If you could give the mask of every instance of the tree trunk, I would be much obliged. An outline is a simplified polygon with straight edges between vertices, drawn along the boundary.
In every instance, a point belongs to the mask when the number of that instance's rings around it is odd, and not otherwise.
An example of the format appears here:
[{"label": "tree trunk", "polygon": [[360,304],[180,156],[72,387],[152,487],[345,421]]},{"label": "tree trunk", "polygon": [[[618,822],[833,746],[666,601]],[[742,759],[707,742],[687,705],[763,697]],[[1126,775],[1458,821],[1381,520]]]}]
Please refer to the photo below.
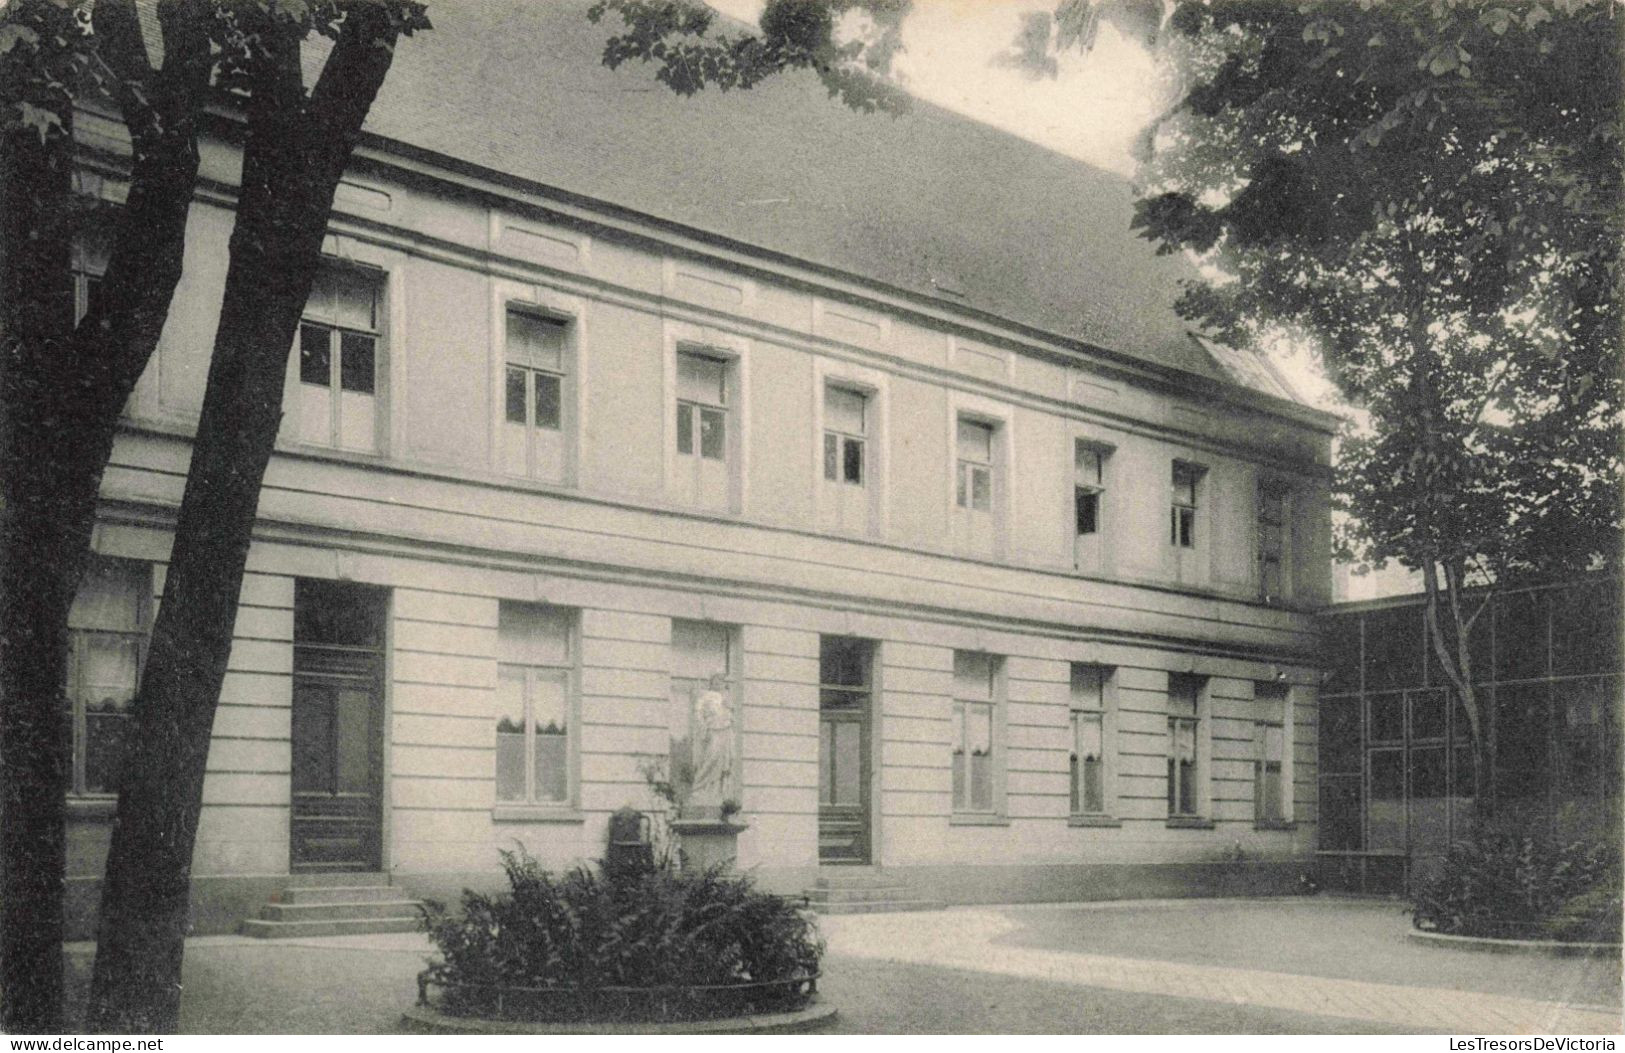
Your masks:
[{"label": "tree trunk", "polygon": [[63,107],[61,134],[43,137],[29,128],[7,137],[0,161],[0,272],[0,331],[5,336],[0,382],[0,727],[0,973],[6,1032],[61,1030],[65,792],[72,745],[64,726],[69,611],[88,549],[97,495],[123,406],[156,346],[181,272],[186,220],[198,169],[194,119],[207,89],[210,61],[205,12],[200,4],[162,0],[159,13],[170,55],[160,76],[152,79],[132,0],[102,0],[92,14],[102,60],[118,72],[113,88],[132,136],[131,188],[119,221],[99,303],[76,327],[69,248],[86,203],[71,194],[74,159],[72,107]]},{"label": "tree trunk", "polygon": [[164,595],[135,704],[103,894],[87,1027],[94,1032],[167,1033],[178,1029],[184,939],[188,928],[191,868],[212,726],[232,642],[235,615],[264,476],[280,424],[286,363],[319,261],[333,196],[373,99],[389,68],[399,24],[384,6],[360,3],[347,9],[342,32],[308,101],[300,86],[298,40],[269,31],[267,52],[249,98],[242,181],[222,307],[190,468],[178,516]]},{"label": "tree trunk", "polygon": [[62,733],[62,691],[67,655],[67,608],[73,594],[56,562],[67,555],[57,461],[62,451],[53,450],[37,408],[46,388],[50,362],[70,332],[64,292],[69,243],[57,218],[70,197],[71,123],[61,134],[45,138],[29,127],[9,131],[0,147],[0,467],[0,739],[0,980],[4,984],[0,1020],[6,1032],[45,1032],[60,1028],[62,987],[62,904],[65,861],[63,775],[68,765],[68,743]]}]

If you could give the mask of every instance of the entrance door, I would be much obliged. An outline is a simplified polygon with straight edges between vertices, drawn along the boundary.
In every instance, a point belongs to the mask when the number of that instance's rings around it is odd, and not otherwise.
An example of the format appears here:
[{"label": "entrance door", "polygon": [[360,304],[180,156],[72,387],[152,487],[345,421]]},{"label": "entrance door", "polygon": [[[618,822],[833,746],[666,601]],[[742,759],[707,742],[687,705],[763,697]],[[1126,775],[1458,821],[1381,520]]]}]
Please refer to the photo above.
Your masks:
[{"label": "entrance door", "polygon": [[383,747],[382,658],[383,592],[341,583],[299,581],[296,586],[294,668],[291,733],[292,761],[291,866],[302,871],[367,871],[381,868],[381,839]]},{"label": "entrance door", "polygon": [[872,648],[866,641],[827,636],[821,641],[819,780],[819,859],[821,863],[867,863],[871,859],[869,730],[872,693],[870,676]]}]

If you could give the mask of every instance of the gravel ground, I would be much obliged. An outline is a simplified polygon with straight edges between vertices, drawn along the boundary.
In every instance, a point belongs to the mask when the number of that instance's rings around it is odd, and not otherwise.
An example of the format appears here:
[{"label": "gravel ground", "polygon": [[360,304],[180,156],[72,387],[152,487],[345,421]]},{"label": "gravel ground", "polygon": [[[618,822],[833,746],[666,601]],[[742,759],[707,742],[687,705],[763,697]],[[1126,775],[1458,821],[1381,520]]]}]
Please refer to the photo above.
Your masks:
[{"label": "gravel ground", "polygon": [[1007,907],[1001,912],[1021,927],[997,941],[1011,945],[1121,957],[1237,967],[1305,975],[1482,992],[1584,1005],[1619,1006],[1621,999],[1621,960],[1568,959],[1462,952],[1407,942],[1404,935],[1411,925],[1402,905],[1393,902],[1316,897],[1255,900],[1117,902],[1102,910],[1095,905]]},{"label": "gravel ground", "polygon": [[[1324,900],[1189,901],[988,908],[1017,923],[997,942],[1040,950],[1253,969],[1606,1005],[1620,1004],[1619,962],[1515,958],[1414,946],[1403,939],[1407,921],[1394,904]],[[1393,1033],[1379,1024],[1200,999],[1104,989],[936,966],[877,961],[843,955],[837,945],[825,959],[821,995],[838,1005],[840,1016],[823,1030],[845,1034],[970,1033],[1055,1034],[1102,1033]],[[188,942],[181,1030],[188,1033],[383,1034],[399,1032],[400,1013],[416,998],[415,977],[430,949],[421,935],[401,935],[292,941],[252,941],[237,937],[202,937]],[[79,944],[69,948],[70,987],[81,1004],[93,948]],[[927,925],[953,926],[954,911],[919,916]]]}]

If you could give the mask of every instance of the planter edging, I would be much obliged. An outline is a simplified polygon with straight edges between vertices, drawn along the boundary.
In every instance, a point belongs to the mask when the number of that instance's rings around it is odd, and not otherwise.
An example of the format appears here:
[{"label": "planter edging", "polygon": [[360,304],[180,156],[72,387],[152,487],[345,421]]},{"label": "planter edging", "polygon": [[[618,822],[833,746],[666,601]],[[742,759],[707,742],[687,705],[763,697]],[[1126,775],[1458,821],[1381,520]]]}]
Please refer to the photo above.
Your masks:
[{"label": "planter edging", "polygon": [[1413,928],[1407,931],[1407,939],[1420,944],[1451,948],[1475,952],[1552,957],[1617,958],[1621,955],[1623,945],[1615,943],[1572,942],[1552,940],[1524,940],[1467,936],[1426,931]]},{"label": "planter edging", "polygon": [[834,1004],[815,1003],[793,1012],[677,1022],[534,1022],[448,1015],[426,1006],[413,1006],[402,1015],[402,1022],[411,1032],[430,1034],[489,1034],[559,1035],[574,1034],[619,1035],[757,1034],[786,1034],[807,1031],[834,1018],[837,1012]]}]

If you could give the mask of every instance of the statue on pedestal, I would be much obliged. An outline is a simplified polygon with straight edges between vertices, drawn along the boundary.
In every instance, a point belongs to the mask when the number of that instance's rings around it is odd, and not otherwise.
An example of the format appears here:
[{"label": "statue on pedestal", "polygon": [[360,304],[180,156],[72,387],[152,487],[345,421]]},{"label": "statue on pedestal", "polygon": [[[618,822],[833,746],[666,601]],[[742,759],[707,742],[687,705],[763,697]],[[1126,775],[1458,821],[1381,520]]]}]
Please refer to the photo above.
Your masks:
[{"label": "statue on pedestal", "polygon": [[691,715],[691,736],[693,763],[693,781],[687,804],[694,813],[718,815],[724,802],[733,795],[735,758],[732,705],[725,677],[714,673],[705,688],[696,693]]}]

